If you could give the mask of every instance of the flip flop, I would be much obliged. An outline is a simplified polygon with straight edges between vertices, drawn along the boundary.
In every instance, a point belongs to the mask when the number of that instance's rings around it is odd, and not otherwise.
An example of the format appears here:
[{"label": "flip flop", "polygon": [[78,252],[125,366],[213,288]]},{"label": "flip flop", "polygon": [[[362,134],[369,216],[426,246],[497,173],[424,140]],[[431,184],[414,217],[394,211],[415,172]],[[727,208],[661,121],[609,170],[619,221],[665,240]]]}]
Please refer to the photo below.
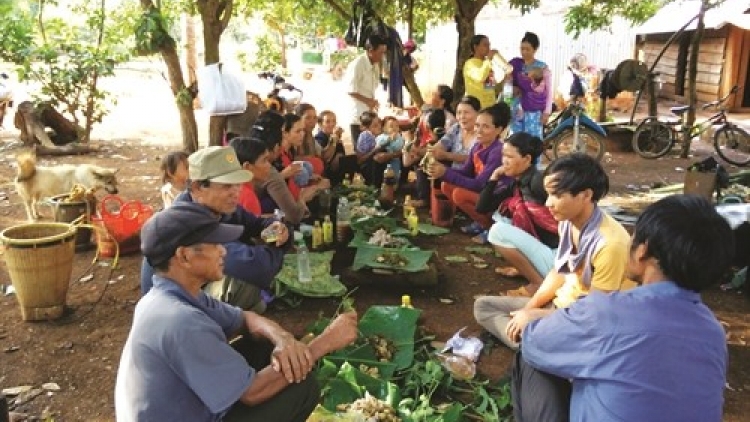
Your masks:
[{"label": "flip flop", "polygon": [[496,267],[495,269],[495,273],[502,276],[509,277],[519,277],[520,275],[519,271],[514,267],[508,266],[504,267]]},{"label": "flip flop", "polygon": [[500,294],[510,297],[532,297],[532,293],[531,295],[524,286],[523,286],[516,289],[509,290]]},{"label": "flip flop", "polygon": [[473,222],[468,225],[461,227],[460,229],[462,233],[474,236],[480,234],[483,230],[483,228],[477,222]]}]

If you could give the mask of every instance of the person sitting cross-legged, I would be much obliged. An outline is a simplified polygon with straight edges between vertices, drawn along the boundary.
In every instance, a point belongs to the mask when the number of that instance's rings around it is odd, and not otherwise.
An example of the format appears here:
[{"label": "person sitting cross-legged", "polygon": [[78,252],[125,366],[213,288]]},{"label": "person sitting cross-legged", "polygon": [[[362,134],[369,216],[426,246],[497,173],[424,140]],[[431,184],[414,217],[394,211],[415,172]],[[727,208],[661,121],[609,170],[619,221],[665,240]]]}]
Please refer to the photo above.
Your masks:
[{"label": "person sitting cross-legged", "polygon": [[[506,276],[522,276],[529,281],[529,285],[505,293],[509,295],[532,296],[542,283],[544,276],[553,268],[555,251],[559,241],[558,224],[549,209],[545,204],[548,196],[543,185],[543,175],[534,164],[542,152],[543,147],[541,139],[523,132],[519,132],[510,136],[504,143],[502,165],[495,170],[480,194],[477,211],[481,213],[487,213],[497,209],[500,213],[495,217],[496,221],[490,229],[488,239],[498,253],[511,265],[497,268],[496,273]],[[511,186],[500,185],[498,190],[498,184],[502,177],[510,177],[514,180]]]},{"label": "person sitting cross-legged", "polygon": [[[222,245],[237,241],[246,229],[241,225],[221,223],[209,209],[197,203],[178,201],[170,208],[156,214],[146,222],[141,233],[141,248],[146,259],[156,271],[152,287],[136,306],[132,326],[122,352],[115,388],[115,413],[118,422],[155,421],[231,422],[240,421],[305,421],[319,402],[320,391],[312,370],[315,363],[325,355],[351,344],[357,338],[357,317],[354,311],[340,315],[321,334],[306,345],[298,341],[278,324],[253,312],[246,311],[209,297],[201,288],[205,283],[222,277],[226,249]],[[244,335],[231,344],[227,341],[244,330]]]},{"label": "person sitting cross-legged", "polygon": [[546,276],[541,286],[532,297],[484,296],[477,299],[474,305],[474,315],[478,323],[512,349],[518,350],[520,333],[531,317],[547,315],[557,309],[566,308],[580,298],[595,290],[608,292],[632,288],[635,284],[625,276],[629,238],[627,231],[615,220],[600,209],[596,204],[607,192],[609,184],[607,175],[599,162],[583,153],[576,153],[556,159],[546,169],[544,175],[544,188],[548,195],[546,203],[555,219],[560,221],[560,241],[552,270]]},{"label": "person sitting cross-legged", "polygon": [[594,421],[685,422],[721,422],[728,361],[725,331],[711,310],[702,302],[700,293],[719,282],[730,266],[734,250],[733,234],[729,225],[706,198],[688,195],[671,195],[647,207],[637,221],[627,255],[627,273],[640,286],[627,291],[605,294],[595,292],[564,309],[558,310],[543,318],[529,321],[522,333],[521,352],[516,355],[511,384],[515,420],[519,422]]}]

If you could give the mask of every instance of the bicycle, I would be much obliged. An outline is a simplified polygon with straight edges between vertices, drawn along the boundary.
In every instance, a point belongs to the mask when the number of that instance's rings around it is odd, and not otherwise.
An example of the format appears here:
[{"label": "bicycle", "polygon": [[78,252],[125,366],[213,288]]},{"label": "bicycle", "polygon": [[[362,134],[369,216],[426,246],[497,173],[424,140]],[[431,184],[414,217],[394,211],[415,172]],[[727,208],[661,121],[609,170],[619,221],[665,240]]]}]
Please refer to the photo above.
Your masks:
[{"label": "bicycle", "polygon": [[702,105],[702,109],[716,108],[717,112],[703,121],[690,126],[684,125],[684,119],[691,106],[685,105],[670,108],[671,112],[678,117],[678,121],[665,121],[653,116],[646,118],[639,123],[634,134],[632,144],[634,151],[643,158],[654,159],[666,155],[674,146],[678,138],[691,140],[701,135],[710,128],[717,125],[722,125],[714,134],[713,138],[714,148],[719,156],[727,162],[734,165],[743,166],[750,164],[750,135],[742,128],[727,120],[725,103],[730,96],[736,94],[739,90],[739,86],[735,85],[726,96],[718,100]]},{"label": "bicycle", "polygon": [[[605,130],[586,114],[583,106],[576,96],[566,108],[544,126],[544,154],[550,160],[576,152],[583,152],[597,160],[601,160],[605,152],[604,141],[607,135]],[[550,149],[552,150],[552,158],[549,154]]]}]

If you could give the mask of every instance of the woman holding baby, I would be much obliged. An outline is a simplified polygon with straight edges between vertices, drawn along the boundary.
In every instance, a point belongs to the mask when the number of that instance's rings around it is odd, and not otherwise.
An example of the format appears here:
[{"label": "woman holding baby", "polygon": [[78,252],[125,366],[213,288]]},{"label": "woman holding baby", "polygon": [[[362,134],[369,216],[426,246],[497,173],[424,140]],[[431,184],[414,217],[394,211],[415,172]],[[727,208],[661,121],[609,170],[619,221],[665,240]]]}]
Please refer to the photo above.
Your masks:
[{"label": "woman holding baby", "polygon": [[542,61],[535,58],[540,42],[538,36],[531,32],[526,32],[521,41],[520,48],[521,57],[514,58],[509,62],[513,69],[512,75],[514,88],[514,99],[512,107],[512,117],[511,130],[514,133],[522,131],[544,140],[543,127],[547,122],[552,109],[553,95],[551,73],[547,65]]}]

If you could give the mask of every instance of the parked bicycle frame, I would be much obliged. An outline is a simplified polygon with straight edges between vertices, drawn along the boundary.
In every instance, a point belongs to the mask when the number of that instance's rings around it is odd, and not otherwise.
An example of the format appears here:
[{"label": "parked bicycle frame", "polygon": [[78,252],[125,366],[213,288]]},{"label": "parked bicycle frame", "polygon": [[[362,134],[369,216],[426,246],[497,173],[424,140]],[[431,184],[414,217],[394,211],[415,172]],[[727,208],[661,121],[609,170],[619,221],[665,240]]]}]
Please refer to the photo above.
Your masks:
[{"label": "parked bicycle frame", "polygon": [[[544,127],[544,151],[547,158],[551,159],[577,152],[583,152],[598,160],[603,157],[605,150],[604,141],[607,135],[605,130],[587,115],[578,97],[574,97],[566,108]],[[552,149],[553,157],[548,154],[548,149]]]},{"label": "parked bicycle frame", "polygon": [[686,105],[673,107],[669,110],[680,119],[676,121],[664,121],[654,116],[645,118],[638,126],[634,134],[632,144],[634,151],[644,158],[653,159],[663,156],[671,150],[678,139],[684,140],[686,135],[689,140],[699,136],[713,126],[720,125],[716,131],[713,138],[714,147],[718,155],[727,162],[739,166],[745,166],[750,164],[750,135],[743,129],[727,120],[725,103],[730,96],[736,94],[739,90],[739,86],[735,85],[726,96],[718,100],[702,105],[702,109],[714,108],[718,110],[715,114],[702,121],[690,126],[684,124],[685,115],[692,108]]}]

